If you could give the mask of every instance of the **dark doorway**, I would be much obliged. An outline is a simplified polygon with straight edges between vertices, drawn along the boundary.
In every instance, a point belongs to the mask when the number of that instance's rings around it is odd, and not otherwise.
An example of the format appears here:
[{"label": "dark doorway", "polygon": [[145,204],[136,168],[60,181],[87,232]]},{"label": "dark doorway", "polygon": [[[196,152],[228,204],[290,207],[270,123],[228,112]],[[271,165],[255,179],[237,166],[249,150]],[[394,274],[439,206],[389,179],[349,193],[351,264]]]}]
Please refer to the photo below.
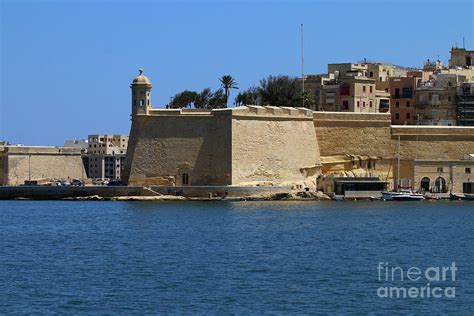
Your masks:
[{"label": "dark doorway", "polygon": [[474,187],[473,183],[469,182],[467,183],[463,183],[463,193],[469,193],[467,194],[474,193]]},{"label": "dark doorway", "polygon": [[187,173],[183,173],[182,176],[182,185],[188,185],[189,183],[189,175]]},{"label": "dark doorway", "polygon": [[430,189],[430,179],[427,177],[425,177],[421,179],[421,183],[420,186],[422,191],[424,191],[428,192]]}]

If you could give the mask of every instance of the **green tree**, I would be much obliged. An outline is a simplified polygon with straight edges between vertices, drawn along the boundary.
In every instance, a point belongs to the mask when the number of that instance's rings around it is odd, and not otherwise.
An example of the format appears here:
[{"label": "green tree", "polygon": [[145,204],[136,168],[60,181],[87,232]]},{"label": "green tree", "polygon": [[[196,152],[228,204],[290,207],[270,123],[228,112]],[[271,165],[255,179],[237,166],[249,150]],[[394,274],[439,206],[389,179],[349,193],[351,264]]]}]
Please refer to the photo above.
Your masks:
[{"label": "green tree", "polygon": [[259,99],[259,88],[253,86],[246,90],[238,93],[235,100],[237,106],[246,105],[258,105],[260,104]]},{"label": "green tree", "polygon": [[193,91],[186,90],[184,91],[176,94],[171,101],[169,105],[170,108],[182,108],[189,107],[191,108],[194,104],[195,106],[195,101],[198,94],[197,92]]},{"label": "green tree", "polygon": [[270,75],[266,78],[260,81],[259,93],[261,100],[262,105],[279,106],[291,106],[296,107],[301,106],[301,102],[299,104],[298,101],[301,101],[301,97],[302,88],[300,83],[297,78],[283,75],[275,76]]},{"label": "green tree", "polygon": [[225,95],[225,101],[227,107],[228,98],[230,94],[230,90],[233,89],[238,89],[237,83],[233,77],[229,75],[224,75],[219,79],[221,83],[222,88],[224,89]]},{"label": "green tree", "polygon": [[302,91],[300,95],[299,105],[300,104],[307,108],[311,108],[311,106],[315,104],[315,101],[312,94],[308,91]]}]

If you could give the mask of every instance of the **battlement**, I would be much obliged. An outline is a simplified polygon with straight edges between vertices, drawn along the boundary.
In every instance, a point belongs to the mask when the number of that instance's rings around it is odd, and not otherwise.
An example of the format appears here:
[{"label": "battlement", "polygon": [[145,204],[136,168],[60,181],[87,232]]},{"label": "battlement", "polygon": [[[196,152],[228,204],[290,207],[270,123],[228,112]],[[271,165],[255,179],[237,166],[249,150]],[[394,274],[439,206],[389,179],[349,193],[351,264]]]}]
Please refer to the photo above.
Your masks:
[{"label": "battlement", "polygon": [[233,108],[215,109],[184,109],[186,108],[178,109],[149,109],[148,114],[139,114],[137,115],[160,116],[194,116],[198,117],[207,116],[215,116],[226,115],[239,118],[247,117],[252,117],[286,119],[304,119],[311,120],[313,117],[313,112],[310,110],[305,108],[283,107],[265,106],[249,105],[247,106],[242,106]]}]

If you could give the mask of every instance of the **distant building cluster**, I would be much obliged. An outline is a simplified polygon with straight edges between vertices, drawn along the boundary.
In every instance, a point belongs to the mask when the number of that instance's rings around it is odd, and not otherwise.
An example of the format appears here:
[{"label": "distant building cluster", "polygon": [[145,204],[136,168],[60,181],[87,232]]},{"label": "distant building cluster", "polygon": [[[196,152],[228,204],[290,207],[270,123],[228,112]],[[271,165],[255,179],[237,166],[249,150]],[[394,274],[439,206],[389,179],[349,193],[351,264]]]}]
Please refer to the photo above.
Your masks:
[{"label": "distant building cluster", "polygon": [[352,112],[369,113],[391,113],[392,125],[417,125],[474,126],[474,50],[467,50],[463,48],[452,48],[448,68],[440,60],[434,61],[427,60],[422,69],[413,69],[387,64],[364,61],[359,63],[347,63],[329,64],[327,74],[305,76],[305,88],[312,94],[315,101],[311,108],[317,111]]}]

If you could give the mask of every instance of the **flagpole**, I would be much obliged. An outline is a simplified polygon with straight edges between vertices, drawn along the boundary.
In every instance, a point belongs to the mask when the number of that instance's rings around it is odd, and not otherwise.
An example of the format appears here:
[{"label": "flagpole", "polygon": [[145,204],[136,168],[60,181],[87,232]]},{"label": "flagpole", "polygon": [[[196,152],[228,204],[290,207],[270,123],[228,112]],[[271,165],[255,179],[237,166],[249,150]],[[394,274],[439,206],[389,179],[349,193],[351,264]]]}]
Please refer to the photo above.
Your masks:
[{"label": "flagpole", "polygon": [[301,24],[301,62],[302,80],[302,103],[303,107],[305,106],[304,93],[305,89],[304,84],[305,79],[304,76],[304,31],[303,24]]}]

